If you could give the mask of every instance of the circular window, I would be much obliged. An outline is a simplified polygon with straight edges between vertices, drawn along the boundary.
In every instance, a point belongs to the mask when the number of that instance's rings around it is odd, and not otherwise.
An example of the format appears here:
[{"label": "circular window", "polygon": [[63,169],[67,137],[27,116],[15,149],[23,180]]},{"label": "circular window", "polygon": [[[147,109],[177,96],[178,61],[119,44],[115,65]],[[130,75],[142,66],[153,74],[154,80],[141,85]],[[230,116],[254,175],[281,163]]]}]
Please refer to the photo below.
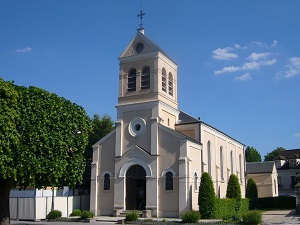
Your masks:
[{"label": "circular window", "polygon": [[135,48],[135,52],[137,53],[141,53],[144,49],[144,44],[140,42],[136,44]]},{"label": "circular window", "polygon": [[134,137],[138,137],[144,134],[144,133],[146,129],[146,123],[144,119],[137,117],[133,119],[132,119],[130,123],[129,122],[129,126],[128,129],[130,134]]}]

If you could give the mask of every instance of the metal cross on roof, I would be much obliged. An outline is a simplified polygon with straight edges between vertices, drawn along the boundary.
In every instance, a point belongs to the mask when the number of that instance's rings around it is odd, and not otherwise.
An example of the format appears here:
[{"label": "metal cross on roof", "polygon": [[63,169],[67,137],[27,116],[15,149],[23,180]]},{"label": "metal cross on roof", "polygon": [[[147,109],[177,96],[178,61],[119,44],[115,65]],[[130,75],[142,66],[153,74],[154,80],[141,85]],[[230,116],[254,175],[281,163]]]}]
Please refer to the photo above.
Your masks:
[{"label": "metal cross on roof", "polygon": [[142,2],[144,1],[141,0],[141,8],[140,13],[136,16],[139,17],[140,17],[140,25],[139,23],[140,28],[143,28],[143,24],[142,20],[144,15],[145,15],[147,14],[143,13],[142,6]]}]

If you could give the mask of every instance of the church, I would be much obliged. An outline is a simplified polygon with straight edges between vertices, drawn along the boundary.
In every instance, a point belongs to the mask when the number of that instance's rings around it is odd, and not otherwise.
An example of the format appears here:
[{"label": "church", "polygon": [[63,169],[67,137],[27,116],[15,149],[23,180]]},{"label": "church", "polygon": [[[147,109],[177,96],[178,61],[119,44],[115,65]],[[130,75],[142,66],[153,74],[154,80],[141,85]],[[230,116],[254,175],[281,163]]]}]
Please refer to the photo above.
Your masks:
[{"label": "church", "polygon": [[208,172],[213,180],[216,197],[225,198],[228,179],[231,174],[237,175],[239,179],[243,198],[245,193],[245,146],[240,142],[214,127],[178,109],[177,72],[177,64],[157,45],[145,35],[144,29],[140,27],[119,58],[119,90],[117,108],[117,117],[115,129],[93,145],[93,158],[91,176],[90,209],[96,216],[107,215],[118,216],[128,210],[138,210],[142,212],[143,217],[177,217],[183,212],[190,210],[198,210],[198,193],[202,172]]}]

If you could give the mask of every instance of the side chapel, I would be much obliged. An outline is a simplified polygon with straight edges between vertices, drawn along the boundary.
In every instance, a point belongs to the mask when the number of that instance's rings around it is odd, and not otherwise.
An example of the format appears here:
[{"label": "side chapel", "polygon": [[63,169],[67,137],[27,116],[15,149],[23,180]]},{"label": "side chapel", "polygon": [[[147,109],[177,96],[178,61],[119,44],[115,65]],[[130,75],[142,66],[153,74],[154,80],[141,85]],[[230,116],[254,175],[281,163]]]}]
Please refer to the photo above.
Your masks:
[{"label": "side chapel", "polygon": [[194,209],[198,211],[198,191],[202,172],[208,172],[213,180],[216,196],[220,198],[225,198],[228,179],[231,174],[236,174],[239,178],[243,197],[245,192],[245,168],[244,145],[221,131],[198,119],[193,117],[178,109],[177,93],[177,65],[164,51],[144,34],[144,29],[140,27],[119,58],[120,64],[118,103],[116,107],[117,111],[116,128],[100,140],[93,147],[93,157],[91,178],[90,209],[96,216],[103,215],[110,215],[119,216],[124,210],[141,210],[144,217],[178,217],[182,212]]}]

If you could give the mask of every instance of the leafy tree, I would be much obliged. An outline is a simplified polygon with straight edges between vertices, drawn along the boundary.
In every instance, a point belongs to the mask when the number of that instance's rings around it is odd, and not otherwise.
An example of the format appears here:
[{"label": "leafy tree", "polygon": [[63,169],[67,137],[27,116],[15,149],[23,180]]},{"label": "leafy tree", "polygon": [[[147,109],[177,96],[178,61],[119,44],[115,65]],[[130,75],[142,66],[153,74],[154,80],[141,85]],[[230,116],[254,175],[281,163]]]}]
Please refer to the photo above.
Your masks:
[{"label": "leafy tree", "polygon": [[199,188],[198,199],[199,211],[201,215],[201,218],[206,219],[210,219],[215,217],[216,207],[216,198],[214,190],[213,183],[210,176],[207,172],[204,172],[201,177],[200,187]]},{"label": "leafy tree", "polygon": [[46,186],[60,186],[67,185],[72,187],[81,182],[84,169],[84,151],[88,141],[88,135],[91,128],[91,122],[84,109],[76,104],[56,95],[35,87],[20,87],[4,81],[0,79],[0,128],[1,132],[0,157],[0,221],[0,225],[9,224],[9,192],[13,186],[42,188]]},{"label": "leafy tree", "polygon": [[249,199],[249,208],[250,210],[254,210],[257,209],[258,201],[258,193],[257,186],[255,182],[251,177],[247,182],[246,191],[245,197]]},{"label": "leafy tree", "polygon": [[245,154],[246,162],[260,162],[262,161],[260,153],[253,147],[249,146],[248,146],[245,151]]},{"label": "leafy tree", "polygon": [[92,146],[98,141],[114,129],[114,123],[110,116],[106,115],[105,114],[102,118],[98,115],[96,113],[93,117],[92,122],[92,129],[89,134],[88,143],[84,154],[86,162],[86,165],[83,177],[83,184],[79,187],[90,189],[91,167],[93,153],[93,149]]},{"label": "leafy tree", "polygon": [[286,150],[285,148],[281,147],[277,147],[276,149],[264,156],[264,161],[273,161],[275,157],[279,156],[282,151]]},{"label": "leafy tree", "polygon": [[16,121],[20,115],[18,111],[18,100],[19,96],[17,91],[14,88],[13,83],[7,82],[0,78],[0,224],[4,224],[5,221],[8,225],[10,223],[9,218],[9,206],[8,208],[10,190],[13,185],[13,182],[16,178],[16,169],[12,165],[15,158],[15,154],[14,150],[19,144],[19,135],[17,130]]},{"label": "leafy tree", "polygon": [[238,212],[240,208],[241,202],[241,190],[238,178],[235,174],[231,174],[227,185],[226,198],[232,198],[237,200],[236,203],[236,212]]}]

